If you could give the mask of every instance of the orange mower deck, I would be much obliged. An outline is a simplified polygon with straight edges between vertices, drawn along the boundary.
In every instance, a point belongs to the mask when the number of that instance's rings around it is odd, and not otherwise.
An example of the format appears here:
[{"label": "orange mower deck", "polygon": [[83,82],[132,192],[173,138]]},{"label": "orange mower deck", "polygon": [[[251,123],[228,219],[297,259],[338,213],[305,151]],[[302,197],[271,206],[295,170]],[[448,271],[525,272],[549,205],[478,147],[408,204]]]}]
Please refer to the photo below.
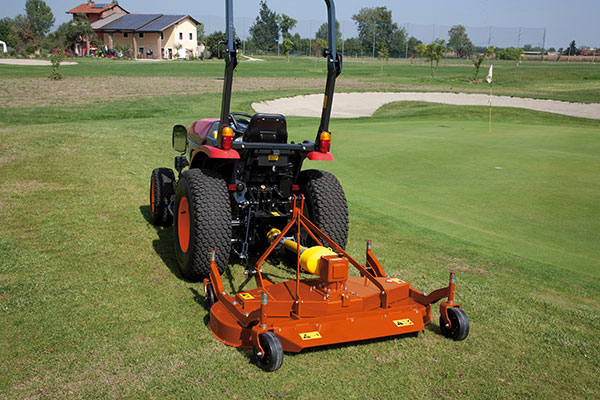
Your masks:
[{"label": "orange mower deck", "polygon": [[[366,265],[361,265],[309,221],[302,213],[303,197],[298,208],[294,199],[293,218],[281,233],[277,234],[271,245],[255,266],[257,288],[230,296],[226,293],[214,259],[211,263],[210,281],[205,280],[205,290],[211,306],[209,328],[215,337],[222,342],[235,347],[254,348],[259,365],[270,372],[280,367],[284,352],[299,352],[305,348],[404,334],[423,331],[425,326],[432,321],[431,305],[444,298],[449,299],[440,305],[440,321],[443,334],[462,341],[468,334],[468,322],[458,303],[454,302],[454,272],[450,273],[450,284],[427,295],[400,279],[386,276],[382,266],[371,252],[371,241],[367,241]],[[315,256],[313,267],[318,277],[314,279],[300,279],[300,269],[308,267],[300,263],[302,246],[297,246],[298,256],[296,279],[274,284],[263,278],[260,266],[272,251],[283,242],[283,238],[295,224],[298,232],[305,228],[316,243],[321,244],[319,238],[330,246],[329,254]],[[361,276],[351,278],[348,274],[350,264],[357,268]]]}]

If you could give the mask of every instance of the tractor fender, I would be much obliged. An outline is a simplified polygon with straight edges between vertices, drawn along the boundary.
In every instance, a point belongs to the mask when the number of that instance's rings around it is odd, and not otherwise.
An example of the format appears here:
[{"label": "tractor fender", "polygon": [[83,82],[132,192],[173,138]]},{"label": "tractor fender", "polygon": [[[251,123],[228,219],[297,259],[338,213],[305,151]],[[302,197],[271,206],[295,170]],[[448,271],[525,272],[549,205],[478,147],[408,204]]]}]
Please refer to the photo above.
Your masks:
[{"label": "tractor fender", "polygon": [[206,163],[210,160],[220,160],[224,161],[228,163],[241,158],[239,154],[236,150],[225,150],[217,148],[213,146],[205,145],[200,145],[192,152],[190,162],[190,167],[197,167],[201,168],[206,166]]},{"label": "tractor fender", "polygon": [[202,153],[209,158],[222,159],[240,159],[240,155],[237,151],[233,149],[227,150],[222,149],[212,146],[202,145],[197,147],[194,151],[192,155],[192,160],[198,153]]},{"label": "tractor fender", "polygon": [[321,161],[334,161],[334,159],[331,153],[330,152],[324,153],[316,151],[312,151],[307,154],[307,158],[310,160]]}]

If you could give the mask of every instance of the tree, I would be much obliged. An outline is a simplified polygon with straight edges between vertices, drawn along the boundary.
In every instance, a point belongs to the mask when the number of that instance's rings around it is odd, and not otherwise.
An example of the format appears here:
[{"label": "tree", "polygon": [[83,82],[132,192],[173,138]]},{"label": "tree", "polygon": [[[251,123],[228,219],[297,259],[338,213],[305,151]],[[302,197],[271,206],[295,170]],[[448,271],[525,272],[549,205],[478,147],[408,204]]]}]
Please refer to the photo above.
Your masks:
[{"label": "tree", "polygon": [[398,28],[392,35],[391,42],[389,45],[389,55],[392,57],[404,57],[406,53],[406,49],[407,39],[406,30],[403,28]]},{"label": "tree", "polygon": [[461,25],[454,25],[448,32],[449,38],[448,47],[452,49],[456,53],[457,57],[462,58],[469,56],[473,53],[473,45],[468,36],[465,27]]},{"label": "tree", "polygon": [[55,21],[51,8],[42,0],[26,0],[25,6],[27,22],[30,28],[35,34],[40,41],[50,29],[53,25]]},{"label": "tree", "polygon": [[494,52],[494,48],[493,46],[489,46],[486,53],[479,53],[471,58],[471,62],[472,61],[475,68],[475,72],[474,74],[473,81],[477,82],[480,69],[481,65],[486,58],[493,58],[495,54]]},{"label": "tree", "polygon": [[[323,23],[319,28],[315,34],[315,39],[323,39],[327,44],[328,46],[328,23]],[[342,42],[342,35],[340,29],[340,25],[339,21],[336,20],[336,47],[340,50],[341,50]]]},{"label": "tree", "polygon": [[26,17],[20,14],[14,19],[13,29],[13,33],[16,38],[15,48],[18,52],[22,53],[24,52],[31,53],[38,49],[41,43],[40,38],[36,34],[27,21]]},{"label": "tree", "polygon": [[266,51],[276,51],[279,40],[279,31],[280,29],[279,24],[281,17],[275,12],[269,9],[265,0],[261,0],[259,13],[254,24],[250,27],[250,33],[253,41],[257,48]]},{"label": "tree", "polygon": [[417,48],[422,42],[414,37],[415,36],[411,36],[408,40],[407,45],[407,50],[408,52],[407,57],[415,57],[418,53]]},{"label": "tree", "polygon": [[279,27],[281,32],[281,35],[283,39],[290,39],[292,34],[288,33],[296,26],[297,22],[297,20],[285,14],[281,14]]},{"label": "tree", "polygon": [[521,59],[523,54],[523,50],[522,49],[510,48],[504,48],[506,49],[499,50],[496,54],[497,58],[501,60],[519,60]]},{"label": "tree", "polygon": [[205,28],[203,23],[201,21],[197,26],[197,44],[199,45],[205,42]]},{"label": "tree", "polygon": [[5,18],[0,19],[0,39],[6,42],[9,47],[16,47],[19,41],[19,36],[16,31],[15,26],[15,20],[6,16]]},{"label": "tree", "polygon": [[[386,41],[379,41],[377,44],[378,59],[382,61],[386,61],[386,63],[389,59],[389,51],[385,42]],[[382,62],[381,69],[383,72],[383,64]]]},{"label": "tree", "polygon": [[437,39],[427,45],[422,43],[417,46],[417,51],[425,60],[430,62],[431,72],[432,78],[435,78],[435,73],[439,65],[439,62],[442,57],[443,53],[445,49],[445,40]]},{"label": "tree", "polygon": [[321,57],[323,49],[327,48],[328,44],[328,42],[323,39],[319,38],[320,39],[315,39],[312,43],[312,54],[317,57]]},{"label": "tree", "polygon": [[52,66],[51,73],[49,77],[49,79],[54,80],[60,80],[64,78],[60,69],[60,64],[62,60],[62,53],[57,53],[59,54],[53,54],[51,57],[51,62]]},{"label": "tree", "polygon": [[43,42],[43,47],[50,49],[59,49],[61,50],[65,48],[71,47],[72,41],[70,44],[67,38],[69,26],[70,22],[65,22],[59,26],[55,32],[52,32],[46,35]]},{"label": "tree", "polygon": [[580,50],[576,47],[576,43],[575,40],[572,40],[569,45],[564,51],[564,55],[570,55],[568,56],[578,55],[580,54]]},{"label": "tree", "polygon": [[69,22],[67,27],[66,36],[67,42],[71,44],[84,41],[92,42],[97,39],[95,34],[88,19],[87,15],[83,14],[77,14],[75,19]]},{"label": "tree", "polygon": [[367,54],[373,51],[374,40],[380,41],[384,41],[389,50],[392,46],[392,39],[394,34],[398,29],[398,25],[392,22],[392,11],[387,9],[387,7],[376,7],[372,8],[363,8],[356,14],[351,17],[357,25],[358,32],[362,50]]},{"label": "tree", "polygon": [[350,38],[344,41],[344,50],[345,54],[350,55],[354,55],[359,56],[357,55],[361,54],[361,50],[360,43],[358,38]]},{"label": "tree", "polygon": [[287,38],[283,40],[282,46],[283,50],[288,62],[289,62],[289,60],[290,52],[293,50],[294,46],[293,42],[288,38]]},{"label": "tree", "polygon": [[215,57],[224,58],[224,51],[220,51],[219,46],[219,42],[226,42],[226,35],[222,31],[218,31],[211,34],[206,37],[206,44],[205,42],[206,50],[211,53],[211,57]]}]

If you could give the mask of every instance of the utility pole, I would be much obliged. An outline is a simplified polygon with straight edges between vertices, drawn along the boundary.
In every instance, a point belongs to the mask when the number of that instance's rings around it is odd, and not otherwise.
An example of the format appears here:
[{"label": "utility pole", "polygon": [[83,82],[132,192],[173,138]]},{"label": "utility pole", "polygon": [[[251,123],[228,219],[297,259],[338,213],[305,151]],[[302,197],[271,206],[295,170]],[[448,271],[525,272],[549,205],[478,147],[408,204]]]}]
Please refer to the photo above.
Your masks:
[{"label": "utility pole", "polygon": [[546,26],[544,29],[543,40],[543,42],[541,56],[541,61],[543,64],[544,60],[545,44],[546,36]]},{"label": "utility pole", "polygon": [[408,58],[408,51],[409,33],[409,23],[407,23],[406,36],[406,41],[405,58],[409,59]]},{"label": "utility pole", "polygon": [[373,60],[375,57],[375,22],[373,19],[372,31],[373,29],[373,56],[372,54]]}]

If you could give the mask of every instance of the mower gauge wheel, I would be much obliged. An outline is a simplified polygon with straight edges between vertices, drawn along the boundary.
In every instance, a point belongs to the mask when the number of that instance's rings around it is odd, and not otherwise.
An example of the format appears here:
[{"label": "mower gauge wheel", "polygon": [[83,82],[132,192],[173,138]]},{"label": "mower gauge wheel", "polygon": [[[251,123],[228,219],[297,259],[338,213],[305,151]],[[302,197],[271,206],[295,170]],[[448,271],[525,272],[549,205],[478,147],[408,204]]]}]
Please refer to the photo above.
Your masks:
[{"label": "mower gauge wheel", "polygon": [[464,311],[461,308],[454,307],[446,309],[451,323],[451,327],[447,328],[442,316],[440,316],[440,329],[442,334],[446,337],[459,341],[466,339],[469,333],[469,321]]},{"label": "mower gauge wheel", "polygon": [[256,347],[254,347],[254,355],[256,363],[260,368],[267,372],[272,372],[278,370],[281,366],[283,362],[283,355],[284,355],[281,343],[277,336],[272,332],[266,332],[259,335],[260,344],[265,353],[262,357],[258,355],[258,351]]}]

